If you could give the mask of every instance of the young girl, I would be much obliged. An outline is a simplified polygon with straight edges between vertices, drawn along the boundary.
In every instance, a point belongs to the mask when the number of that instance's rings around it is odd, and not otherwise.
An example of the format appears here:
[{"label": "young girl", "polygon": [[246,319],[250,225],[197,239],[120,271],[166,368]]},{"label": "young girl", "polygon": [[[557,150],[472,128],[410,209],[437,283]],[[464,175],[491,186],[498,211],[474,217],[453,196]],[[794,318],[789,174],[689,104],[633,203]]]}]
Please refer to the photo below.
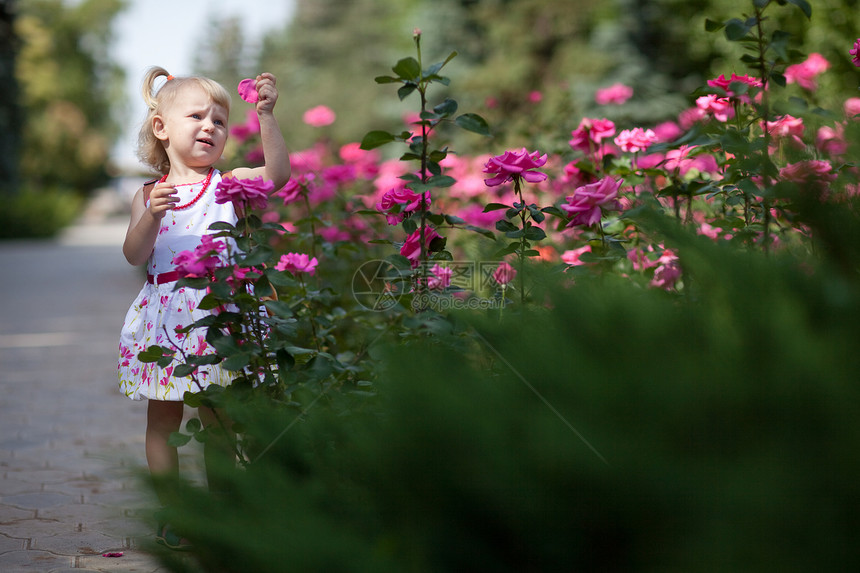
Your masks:
[{"label": "young girl", "polygon": [[[142,93],[149,110],[139,135],[138,155],[142,162],[163,175],[157,182],[144,185],[133,198],[130,221],[123,247],[125,257],[131,265],[147,264],[147,281],[127,313],[120,339],[119,386],[131,400],[148,399],[145,447],[148,467],[153,476],[176,475],[178,471],[178,451],[167,444],[170,434],[180,429],[184,411],[183,396],[186,391],[196,392],[201,389],[188,377],[174,377],[172,365],[162,369],[156,363],[142,363],[136,355],[150,345],[171,346],[178,343],[189,354],[211,353],[202,335],[193,331],[186,335],[176,334],[175,328],[189,325],[207,314],[196,307],[206,292],[189,288],[174,289],[178,274],[174,271],[172,261],[175,254],[185,250],[193,250],[215,221],[237,222],[237,216],[231,203],[216,204],[213,191],[224,175],[242,179],[261,176],[273,182],[276,190],[287,184],[291,170],[287,149],[273,112],[278,96],[275,77],[267,72],[256,77],[256,87],[259,97],[257,104],[265,166],[257,168],[236,168],[228,175],[212,167],[221,157],[228,135],[227,123],[230,109],[230,95],[221,85],[204,77],[172,77],[163,68],[153,67],[145,76]],[[231,381],[230,375],[216,364],[198,369],[198,377],[203,387],[213,384],[226,385]],[[157,541],[175,548],[184,543],[165,526],[159,525]],[[204,424],[214,423],[215,413],[202,407],[199,413]],[[208,470],[214,450],[207,443],[203,448]],[[167,79],[156,92],[155,83],[162,77]]]}]

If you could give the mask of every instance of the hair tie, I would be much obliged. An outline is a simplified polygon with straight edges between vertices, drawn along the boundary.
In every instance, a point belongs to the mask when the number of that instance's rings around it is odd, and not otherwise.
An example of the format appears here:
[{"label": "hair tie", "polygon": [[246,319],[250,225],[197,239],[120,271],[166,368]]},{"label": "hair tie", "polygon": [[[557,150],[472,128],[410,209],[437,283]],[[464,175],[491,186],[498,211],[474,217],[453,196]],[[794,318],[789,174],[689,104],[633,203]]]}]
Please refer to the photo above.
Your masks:
[{"label": "hair tie", "polygon": [[166,78],[167,81],[173,80],[175,76],[168,74]]}]

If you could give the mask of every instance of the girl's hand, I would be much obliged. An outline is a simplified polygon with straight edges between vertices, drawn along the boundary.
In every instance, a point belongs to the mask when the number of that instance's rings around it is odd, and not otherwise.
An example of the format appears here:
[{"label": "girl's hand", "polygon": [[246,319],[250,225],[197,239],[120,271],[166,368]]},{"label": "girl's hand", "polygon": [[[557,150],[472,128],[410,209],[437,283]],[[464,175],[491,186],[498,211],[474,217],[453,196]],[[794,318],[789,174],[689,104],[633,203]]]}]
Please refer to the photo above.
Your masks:
[{"label": "girl's hand", "polygon": [[256,81],[255,88],[260,96],[256,104],[256,110],[258,114],[265,113],[271,113],[278,98],[278,91],[276,87],[276,79],[274,75],[266,72],[261,74],[256,77]]},{"label": "girl's hand", "polygon": [[155,185],[150,194],[150,200],[149,209],[152,215],[157,219],[162,219],[168,210],[172,209],[179,200],[175,187],[169,183],[163,182]]}]

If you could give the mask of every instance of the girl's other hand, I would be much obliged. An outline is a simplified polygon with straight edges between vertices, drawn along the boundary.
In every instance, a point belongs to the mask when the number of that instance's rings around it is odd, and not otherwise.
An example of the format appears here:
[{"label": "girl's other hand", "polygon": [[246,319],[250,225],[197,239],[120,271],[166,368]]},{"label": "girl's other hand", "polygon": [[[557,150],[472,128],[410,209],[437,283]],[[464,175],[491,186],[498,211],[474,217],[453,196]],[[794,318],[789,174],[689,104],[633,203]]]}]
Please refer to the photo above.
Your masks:
[{"label": "girl's other hand", "polygon": [[272,112],[278,97],[278,91],[276,87],[276,79],[273,74],[266,72],[256,76],[256,83],[255,87],[259,95],[259,99],[256,103],[256,109],[257,113]]},{"label": "girl's other hand", "polygon": [[156,219],[162,219],[167,211],[171,209],[179,200],[175,187],[167,182],[160,182],[155,185],[150,194],[150,201],[149,210]]}]

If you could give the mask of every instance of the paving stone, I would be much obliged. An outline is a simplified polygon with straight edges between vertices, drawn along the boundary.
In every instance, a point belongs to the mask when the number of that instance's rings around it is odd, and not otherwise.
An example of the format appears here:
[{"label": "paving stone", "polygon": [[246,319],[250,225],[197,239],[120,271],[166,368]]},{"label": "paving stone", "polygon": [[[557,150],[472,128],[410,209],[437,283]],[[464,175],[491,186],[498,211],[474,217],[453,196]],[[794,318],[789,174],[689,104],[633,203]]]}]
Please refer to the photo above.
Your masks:
[{"label": "paving stone", "polygon": [[0,554],[12,551],[26,549],[27,543],[27,539],[15,538],[0,534]]},{"label": "paving stone", "polygon": [[76,523],[63,523],[58,521],[38,518],[30,518],[4,523],[0,528],[0,533],[11,537],[18,538],[31,539],[35,537],[55,535],[69,532],[74,530],[77,525]]},{"label": "paving stone", "polygon": [[8,552],[0,555],[0,571],[7,573],[32,572],[44,572],[62,568],[69,568],[74,566],[74,558],[69,556],[60,556],[44,551],[22,550]]},{"label": "paving stone", "polygon": [[81,531],[48,536],[39,536],[32,539],[29,548],[33,550],[41,550],[60,555],[89,555],[96,554],[100,555],[104,552],[117,545],[117,539],[95,531]]},{"label": "paving stone", "polygon": [[66,494],[44,492],[27,493],[10,496],[4,496],[2,500],[4,505],[10,505],[26,509],[34,509],[38,510],[65,504],[74,503],[80,501],[80,497],[71,496]]},{"label": "paving stone", "polygon": [[4,531],[4,526],[21,520],[32,519],[36,517],[36,510],[14,507],[10,505],[0,504],[0,534]]},{"label": "paving stone", "polygon": [[13,495],[23,493],[34,493],[42,490],[42,484],[40,483],[12,478],[8,478],[0,480],[0,499],[1,501],[3,496]]}]

